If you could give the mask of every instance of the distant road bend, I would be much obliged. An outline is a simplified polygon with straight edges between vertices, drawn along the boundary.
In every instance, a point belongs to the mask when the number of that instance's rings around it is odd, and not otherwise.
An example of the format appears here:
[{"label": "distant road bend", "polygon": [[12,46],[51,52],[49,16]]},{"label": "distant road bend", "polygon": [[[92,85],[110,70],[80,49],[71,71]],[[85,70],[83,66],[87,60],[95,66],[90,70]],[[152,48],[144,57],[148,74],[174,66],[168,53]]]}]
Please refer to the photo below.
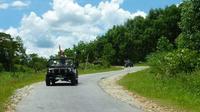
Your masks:
[{"label": "distant road bend", "polygon": [[55,86],[46,87],[44,82],[34,87],[30,94],[24,98],[20,101],[16,108],[16,112],[141,112],[143,111],[137,108],[138,107],[131,106],[114,98],[110,96],[106,93],[99,87],[98,83],[101,79],[102,78],[111,76],[116,75],[125,74],[129,72],[135,72],[144,69],[143,67],[135,67],[131,68],[118,71],[99,73],[81,76],[79,78],[79,85],[77,86],[69,86],[62,84]]}]

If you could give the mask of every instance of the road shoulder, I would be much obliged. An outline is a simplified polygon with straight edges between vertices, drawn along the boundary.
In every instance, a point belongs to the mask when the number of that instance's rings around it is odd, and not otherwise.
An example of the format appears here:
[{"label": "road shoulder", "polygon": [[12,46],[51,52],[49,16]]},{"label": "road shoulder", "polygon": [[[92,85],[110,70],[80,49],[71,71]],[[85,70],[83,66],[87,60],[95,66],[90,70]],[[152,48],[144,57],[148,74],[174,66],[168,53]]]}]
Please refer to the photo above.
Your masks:
[{"label": "road shoulder", "polygon": [[22,88],[16,90],[15,93],[11,96],[9,101],[6,106],[6,111],[4,112],[13,112],[17,111],[15,110],[17,105],[22,99],[23,98],[29,95],[35,86],[39,85],[43,82],[39,82],[37,83],[33,83],[35,84],[28,85]]},{"label": "road shoulder", "polygon": [[127,74],[120,74],[122,75],[117,75],[101,79],[99,82],[100,87],[107,93],[113,97],[122,101],[129,104],[130,105],[135,106],[139,108],[144,111],[149,112],[177,112],[177,111],[171,108],[166,106],[162,106],[157,103],[154,101],[150,100],[135,93],[129,92],[128,90],[124,89],[122,85],[117,84],[117,81],[121,79],[122,77],[126,75]]}]

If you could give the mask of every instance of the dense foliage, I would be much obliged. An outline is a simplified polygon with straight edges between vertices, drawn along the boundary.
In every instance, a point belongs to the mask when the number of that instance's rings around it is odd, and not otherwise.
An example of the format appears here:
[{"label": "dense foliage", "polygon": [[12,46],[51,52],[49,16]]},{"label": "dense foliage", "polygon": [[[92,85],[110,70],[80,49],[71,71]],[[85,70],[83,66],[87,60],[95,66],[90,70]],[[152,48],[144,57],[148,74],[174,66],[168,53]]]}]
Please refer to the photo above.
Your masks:
[{"label": "dense foliage", "polygon": [[45,68],[47,60],[44,58],[37,56],[39,55],[33,54],[27,55],[26,52],[25,47],[24,49],[23,43],[20,37],[16,37],[16,38],[11,37],[11,35],[3,33],[0,33],[0,71],[13,71],[11,72],[21,71],[26,72],[24,71],[29,71],[32,69],[34,69],[36,72]]},{"label": "dense foliage", "polygon": [[182,32],[180,37],[181,42],[179,42],[179,45],[182,47],[191,49],[196,50],[199,52],[200,52],[200,1],[196,0],[189,0],[185,2],[182,5],[181,20],[180,25]]},{"label": "dense foliage", "polygon": [[163,9],[154,9],[150,10],[149,14],[144,18],[139,16],[128,20],[122,25],[113,26],[113,28],[109,29],[105,34],[96,38],[96,40],[87,43],[81,42],[77,45],[70,49],[65,49],[65,54],[69,56],[76,56],[83,63],[87,62],[97,64],[95,63],[99,63],[109,65],[124,65],[124,60],[129,59],[136,63],[148,59],[149,63],[152,67],[157,72],[164,74],[172,75],[177,74],[181,72],[191,73],[199,68],[200,38],[200,2],[196,0],[187,0],[178,6],[175,5],[169,6]]},{"label": "dense foliage", "polygon": [[178,74],[179,73],[192,73],[195,71],[200,69],[200,18],[200,1],[194,0],[188,0],[186,1],[185,1],[179,6],[181,10],[181,20],[177,23],[180,25],[181,31],[180,35],[176,38],[175,46],[174,50],[170,51],[171,47],[170,43],[167,39],[162,37],[158,43],[157,46],[157,52],[148,57],[148,59],[149,63],[156,72],[161,74],[165,76],[173,76]]},{"label": "dense foliage", "polygon": [[100,36],[97,37],[97,39],[88,43],[81,42],[77,45],[76,45],[71,49],[67,49],[65,50],[65,54],[69,56],[74,56],[74,54],[77,54],[81,62],[87,62],[95,63],[99,62],[104,63],[115,65],[122,65],[124,64],[124,60],[129,59],[136,63],[137,62],[141,61],[145,61],[145,57],[151,53],[152,52],[156,51],[157,43],[158,39],[161,37],[166,37],[173,46],[174,46],[176,37],[181,33],[181,31],[178,25],[178,21],[179,23],[181,18],[181,13],[180,8],[174,5],[167,7],[164,9],[152,9],[147,16],[148,17],[135,17],[134,19],[130,19],[123,24],[124,25],[113,26],[113,28],[109,29],[104,35]]},{"label": "dense foliage", "polygon": [[158,52],[151,55],[148,61],[149,61],[150,66],[154,67],[152,69],[156,71],[158,73],[170,76],[173,76],[179,73],[183,72],[188,73],[192,73],[192,72],[200,67],[200,54],[196,53],[198,52],[193,50],[187,49],[179,49],[169,52]]}]

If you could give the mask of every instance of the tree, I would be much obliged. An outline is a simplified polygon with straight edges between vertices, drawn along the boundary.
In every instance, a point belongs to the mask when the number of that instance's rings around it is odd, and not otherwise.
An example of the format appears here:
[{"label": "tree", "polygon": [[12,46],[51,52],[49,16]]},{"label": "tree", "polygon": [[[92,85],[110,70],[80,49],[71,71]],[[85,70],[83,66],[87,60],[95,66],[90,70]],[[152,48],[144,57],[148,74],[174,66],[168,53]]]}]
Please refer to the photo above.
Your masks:
[{"label": "tree", "polygon": [[152,9],[146,18],[140,16],[133,18],[135,19],[129,19],[122,25],[116,25],[114,26],[110,29],[103,35],[96,38],[96,40],[87,43],[83,42],[79,42],[77,46],[76,44],[71,50],[67,49],[67,51],[70,54],[71,51],[77,52],[80,62],[84,63],[87,59],[88,62],[92,63],[97,60],[101,60],[103,59],[107,61],[113,65],[124,65],[124,60],[129,59],[136,63],[140,61],[144,61],[146,56],[150,54],[152,52],[156,51],[157,44],[160,37],[164,36],[169,41],[165,41],[170,45],[172,44],[174,45],[177,37],[181,32],[181,30],[178,25],[180,21],[181,17],[181,12],[180,8],[175,5],[171,5],[173,6],[166,7],[165,9]]},{"label": "tree", "polygon": [[[23,48],[21,45],[21,43],[17,40],[15,40],[15,39],[11,37],[11,35],[3,33],[0,33],[0,62],[1,62],[3,66],[6,71],[14,71],[14,65],[17,59],[20,54],[20,53]],[[19,40],[19,37],[18,38]]]},{"label": "tree", "polygon": [[115,54],[115,50],[113,49],[112,44],[108,43],[106,44],[105,44],[103,52],[103,60],[104,60],[111,64],[112,63],[113,64],[114,63],[112,59],[113,58]]},{"label": "tree", "polygon": [[75,53],[76,52],[72,49],[68,48],[69,49],[65,49],[64,54],[68,57],[74,57]]},{"label": "tree", "polygon": [[46,59],[42,57],[37,56],[39,55],[32,53],[34,54],[31,54],[28,56],[29,60],[29,64],[28,64],[30,68],[34,69],[35,72],[37,72],[46,68],[47,63],[47,59]]},{"label": "tree", "polygon": [[187,0],[189,1],[185,1],[182,5],[182,9],[181,18],[180,26],[182,31],[181,37],[183,41],[181,43],[184,48],[188,48],[194,50],[198,50],[196,51],[200,52],[200,1],[196,0]]},{"label": "tree", "polygon": [[162,38],[158,39],[157,48],[157,50],[161,52],[164,51],[169,51],[173,50],[173,46],[169,41],[167,38],[168,37],[160,37]]}]

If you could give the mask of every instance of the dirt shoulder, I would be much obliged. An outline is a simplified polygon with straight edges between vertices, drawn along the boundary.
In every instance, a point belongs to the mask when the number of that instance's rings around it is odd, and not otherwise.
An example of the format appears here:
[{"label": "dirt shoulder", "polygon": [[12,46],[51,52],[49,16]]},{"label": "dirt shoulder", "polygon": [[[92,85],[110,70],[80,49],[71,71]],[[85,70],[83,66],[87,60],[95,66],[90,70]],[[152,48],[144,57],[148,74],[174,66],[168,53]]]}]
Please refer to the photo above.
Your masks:
[{"label": "dirt shoulder", "polygon": [[16,107],[17,105],[22,99],[23,98],[29,95],[30,94],[32,89],[39,84],[43,83],[41,82],[37,83],[31,85],[28,85],[20,89],[17,89],[14,94],[14,95],[10,97],[10,101],[7,103],[6,110],[5,112],[15,112]]},{"label": "dirt shoulder", "polygon": [[129,104],[133,106],[135,106],[141,109],[146,112],[179,112],[172,108],[165,106],[163,106],[159,104],[154,101],[150,100],[135,93],[130,92],[118,84],[117,85],[117,81],[121,79],[121,78],[126,75],[118,75],[114,76],[102,79],[99,83],[103,90],[113,97],[118,99]]}]

